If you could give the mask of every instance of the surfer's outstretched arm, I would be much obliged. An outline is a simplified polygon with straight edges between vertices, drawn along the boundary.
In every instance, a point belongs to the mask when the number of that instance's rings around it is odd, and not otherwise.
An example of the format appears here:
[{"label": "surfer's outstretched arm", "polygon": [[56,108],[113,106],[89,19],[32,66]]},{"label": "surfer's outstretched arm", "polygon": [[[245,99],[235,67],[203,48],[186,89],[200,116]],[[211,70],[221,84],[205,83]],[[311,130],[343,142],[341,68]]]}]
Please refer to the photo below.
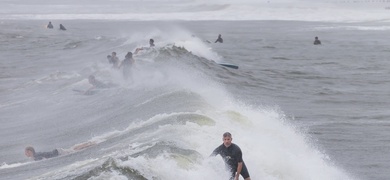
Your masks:
[{"label": "surfer's outstretched arm", "polygon": [[239,175],[241,174],[243,164],[242,166],[242,164],[244,163],[240,162],[239,161],[238,165],[235,176],[235,179],[238,180],[239,179]]}]

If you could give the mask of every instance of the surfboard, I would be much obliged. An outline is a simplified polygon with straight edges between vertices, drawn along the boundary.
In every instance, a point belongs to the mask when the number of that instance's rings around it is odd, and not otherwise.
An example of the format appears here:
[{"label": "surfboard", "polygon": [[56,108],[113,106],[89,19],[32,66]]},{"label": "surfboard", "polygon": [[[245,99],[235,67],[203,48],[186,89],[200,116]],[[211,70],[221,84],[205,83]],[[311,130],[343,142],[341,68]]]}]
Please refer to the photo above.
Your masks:
[{"label": "surfboard", "polygon": [[236,65],[231,64],[219,63],[219,65],[223,65],[222,66],[234,69],[238,69],[239,67]]}]

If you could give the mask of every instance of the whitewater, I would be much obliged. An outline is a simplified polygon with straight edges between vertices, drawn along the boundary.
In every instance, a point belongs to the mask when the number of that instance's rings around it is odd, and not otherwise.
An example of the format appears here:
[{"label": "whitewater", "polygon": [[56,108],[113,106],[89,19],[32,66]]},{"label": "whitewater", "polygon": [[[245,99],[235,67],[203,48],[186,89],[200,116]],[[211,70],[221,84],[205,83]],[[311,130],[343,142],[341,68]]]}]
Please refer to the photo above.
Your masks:
[{"label": "whitewater", "polygon": [[[310,1],[247,1],[160,0],[129,1],[123,0],[99,1],[21,1],[2,0],[0,6],[0,179],[162,179],[230,179],[221,157],[209,157],[212,151],[222,143],[222,133],[232,132],[234,143],[240,146],[252,180],[261,179],[308,179],[338,180],[353,179],[389,179],[390,113],[386,108],[390,105],[390,64],[387,60],[390,50],[386,37],[390,30],[388,2]],[[130,79],[123,78],[122,71],[111,67],[105,57],[115,51],[121,61],[128,52],[134,52],[136,48],[147,46],[150,38],[154,38],[156,47],[134,55],[136,63]],[[35,162],[24,155],[24,148],[31,145],[38,151],[50,151],[56,148],[70,148],[85,142],[94,142],[93,146],[70,154]],[[91,87],[87,80],[91,74],[104,84],[112,84],[109,88],[95,90],[90,94],[81,93]],[[322,41],[322,46],[312,46],[315,35]],[[220,33],[225,43],[213,43]],[[224,67],[221,63],[238,65],[239,69]],[[55,29],[45,29],[49,20],[53,23]],[[60,32],[59,24],[63,24],[68,30]]]}]

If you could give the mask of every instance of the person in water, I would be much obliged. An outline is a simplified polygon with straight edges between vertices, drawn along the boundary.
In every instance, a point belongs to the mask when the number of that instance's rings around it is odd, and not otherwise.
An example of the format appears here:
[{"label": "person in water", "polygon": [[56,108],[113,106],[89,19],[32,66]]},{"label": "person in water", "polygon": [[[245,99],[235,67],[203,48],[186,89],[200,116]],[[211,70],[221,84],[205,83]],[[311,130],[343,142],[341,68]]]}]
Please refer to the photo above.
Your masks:
[{"label": "person in water", "polygon": [[[111,67],[115,68],[118,68],[119,66],[119,62],[120,62],[118,57],[116,56],[117,54],[116,52],[112,52],[111,57],[110,55],[109,63],[114,65]],[[107,58],[109,57],[108,55]]]},{"label": "person in water", "polygon": [[53,29],[53,26],[51,22],[49,22],[49,24],[47,26],[48,29]]},{"label": "person in water", "polygon": [[61,24],[60,25],[60,30],[64,30],[65,32],[66,28]]},{"label": "person in water", "polygon": [[70,149],[66,149],[58,148],[48,152],[36,152],[34,148],[30,146],[26,147],[25,150],[25,155],[30,158],[31,158],[36,161],[56,157],[58,156],[67,154],[87,148],[96,144],[95,142],[87,142],[77,145],[76,145]]},{"label": "person in water", "polygon": [[232,143],[232,137],[231,133],[227,132],[224,132],[222,140],[223,140],[223,144],[219,146],[214,150],[210,156],[215,156],[219,154],[223,159],[225,163],[226,167],[232,174],[230,180],[238,180],[240,174],[246,180],[250,180],[250,176],[247,168],[243,160],[242,156],[242,152],[240,148],[236,144]]},{"label": "person in water", "polygon": [[220,42],[218,43],[223,43],[223,38],[222,40],[221,34],[219,34],[217,40],[216,39],[215,43]]},{"label": "person in water", "polygon": [[123,74],[125,79],[127,79],[132,76],[131,73],[132,73],[132,69],[135,63],[135,59],[134,61],[132,52],[128,52],[125,57],[125,58],[120,65],[119,68],[123,68]]},{"label": "person in water", "polygon": [[91,86],[92,84],[94,88],[107,88],[107,85],[97,80],[96,80],[95,76],[91,75],[88,77],[89,84],[90,82]]},{"label": "person in water", "polygon": [[319,37],[315,37],[314,43],[312,44],[317,45],[321,45],[321,41],[317,38]]},{"label": "person in water", "polygon": [[155,47],[154,42],[153,38],[152,40],[151,38],[149,41],[149,47],[145,47],[137,48],[134,53],[135,54],[136,54],[141,50],[147,50],[153,47]]},{"label": "person in water", "polygon": [[87,95],[90,94],[92,94],[92,90],[98,88],[98,89],[109,88],[109,85],[103,83],[97,80],[96,80],[95,76],[91,75],[88,77],[88,81],[92,86],[92,87],[88,89],[88,90],[83,93]]}]

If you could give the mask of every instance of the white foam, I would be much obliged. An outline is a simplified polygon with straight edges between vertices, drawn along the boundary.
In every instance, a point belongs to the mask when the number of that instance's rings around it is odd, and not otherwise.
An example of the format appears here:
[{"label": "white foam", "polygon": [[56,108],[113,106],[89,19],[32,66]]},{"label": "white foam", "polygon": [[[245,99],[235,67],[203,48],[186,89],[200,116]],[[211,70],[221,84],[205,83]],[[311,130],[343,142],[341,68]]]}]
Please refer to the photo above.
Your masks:
[{"label": "white foam", "polygon": [[0,165],[0,169],[5,169],[17,167],[22,166],[28,164],[32,163],[31,162],[17,163],[8,164],[4,162]]}]

